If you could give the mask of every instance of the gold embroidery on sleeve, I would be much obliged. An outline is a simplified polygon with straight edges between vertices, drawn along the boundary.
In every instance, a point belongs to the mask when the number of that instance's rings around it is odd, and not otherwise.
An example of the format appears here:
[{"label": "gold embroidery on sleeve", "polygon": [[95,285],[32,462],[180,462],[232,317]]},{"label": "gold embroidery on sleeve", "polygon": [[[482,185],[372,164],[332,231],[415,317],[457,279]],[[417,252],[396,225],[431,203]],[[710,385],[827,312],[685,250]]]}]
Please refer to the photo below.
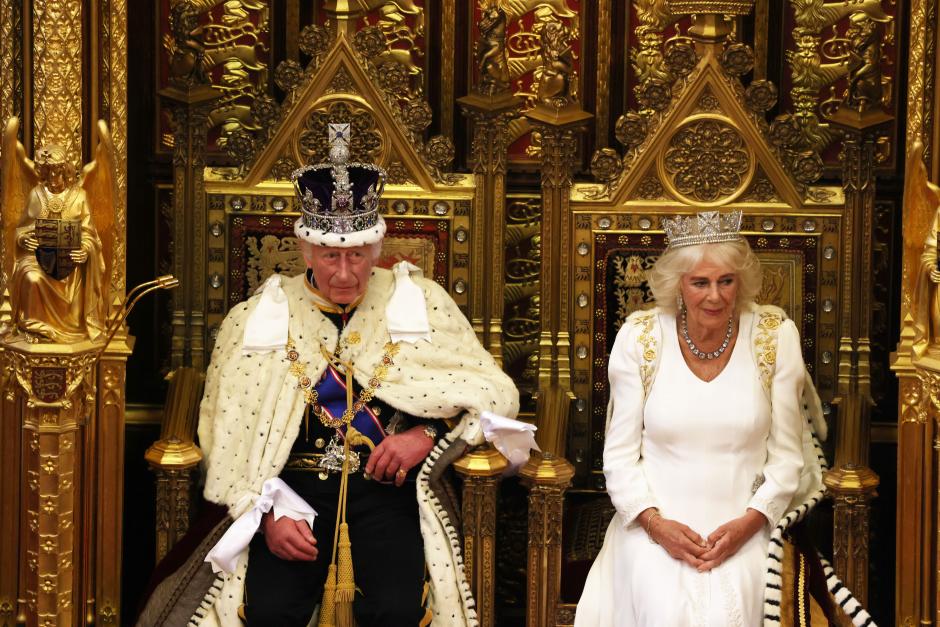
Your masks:
[{"label": "gold embroidery on sleeve", "polygon": [[777,331],[782,323],[782,317],[777,312],[759,312],[758,333],[754,340],[758,370],[763,387],[769,392],[776,363],[776,349]]},{"label": "gold embroidery on sleeve", "polygon": [[642,383],[644,390],[644,394],[648,395],[651,385],[655,368],[655,362],[657,358],[657,349],[656,340],[653,333],[656,312],[649,312],[638,316],[633,322],[635,326],[640,327],[640,334],[637,341],[642,347],[642,363],[640,366],[640,374]]}]

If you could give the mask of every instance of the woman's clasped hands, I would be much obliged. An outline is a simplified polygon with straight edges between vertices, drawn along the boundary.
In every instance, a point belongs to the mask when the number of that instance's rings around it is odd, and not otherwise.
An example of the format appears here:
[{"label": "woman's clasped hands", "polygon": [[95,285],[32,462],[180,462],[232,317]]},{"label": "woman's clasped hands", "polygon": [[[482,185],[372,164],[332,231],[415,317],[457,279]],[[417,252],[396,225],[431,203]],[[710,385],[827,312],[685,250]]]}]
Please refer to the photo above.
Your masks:
[{"label": "woman's clasped hands", "polygon": [[651,541],[659,545],[673,558],[684,562],[701,572],[706,572],[718,566],[732,556],[756,533],[766,524],[766,517],[755,509],[747,509],[744,515],[721,525],[705,538],[681,522],[665,518],[654,508],[649,508],[640,514],[638,521],[646,529]]}]

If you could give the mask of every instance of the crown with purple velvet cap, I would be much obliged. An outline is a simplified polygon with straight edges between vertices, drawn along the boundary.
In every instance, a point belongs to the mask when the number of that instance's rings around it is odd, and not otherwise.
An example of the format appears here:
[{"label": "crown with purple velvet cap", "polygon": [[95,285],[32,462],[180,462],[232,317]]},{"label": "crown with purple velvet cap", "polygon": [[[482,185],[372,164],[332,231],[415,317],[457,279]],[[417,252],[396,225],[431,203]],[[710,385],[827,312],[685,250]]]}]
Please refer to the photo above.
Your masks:
[{"label": "crown with purple velvet cap", "polygon": [[350,124],[332,124],[328,125],[329,162],[302,167],[292,173],[291,178],[301,202],[301,217],[295,222],[294,233],[299,238],[316,245],[334,247],[350,247],[370,244],[380,241],[386,232],[385,222],[378,210],[378,202],[384,188],[386,172],[374,164],[349,162]]}]

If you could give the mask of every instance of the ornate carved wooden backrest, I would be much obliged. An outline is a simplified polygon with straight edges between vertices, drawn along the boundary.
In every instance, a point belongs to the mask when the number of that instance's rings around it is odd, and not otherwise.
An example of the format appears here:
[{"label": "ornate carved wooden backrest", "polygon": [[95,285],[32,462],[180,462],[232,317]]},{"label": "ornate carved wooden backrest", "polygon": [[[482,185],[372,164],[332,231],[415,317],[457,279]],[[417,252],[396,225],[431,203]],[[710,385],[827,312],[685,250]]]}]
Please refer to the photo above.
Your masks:
[{"label": "ornate carved wooden backrest", "polygon": [[[249,197],[260,210],[252,211],[236,211],[231,209],[232,202],[237,206],[248,200],[241,196],[227,198],[210,195],[210,206],[229,204],[229,212],[223,209],[225,222],[219,222],[214,228],[222,230],[222,224],[227,224],[228,242],[226,248],[213,248],[217,257],[227,253],[225,285],[217,288],[222,276],[210,276],[210,288],[219,290],[219,297],[209,300],[210,324],[217,323],[214,314],[223,314],[227,309],[251,296],[267,277],[276,272],[291,276],[303,272],[305,268],[292,227],[298,215],[296,211],[274,210],[271,204],[289,201],[278,195],[271,200],[258,196]],[[451,287],[453,247],[452,238],[453,223],[469,214],[469,202],[465,200],[408,201],[404,199],[386,199],[381,202],[381,209],[387,220],[387,231],[378,265],[387,268],[400,261],[408,261],[422,270],[423,274],[447,288]],[[462,290],[456,297],[465,292],[465,282],[457,289]],[[222,295],[223,286],[227,295]]]},{"label": "ornate carved wooden backrest", "polygon": [[290,172],[302,165],[326,161],[326,125],[330,122],[349,122],[352,127],[351,160],[373,162],[388,170],[388,182],[380,205],[388,226],[380,266],[389,267],[399,260],[408,260],[447,289],[468,315],[468,284],[470,269],[470,212],[475,190],[472,176],[441,173],[435,153],[447,148],[445,139],[435,138],[424,144],[412,120],[404,118],[400,108],[376,80],[373,67],[342,33],[324,54],[322,64],[294,87],[277,119],[264,134],[264,142],[248,165],[239,170],[207,170],[209,285],[207,322],[211,339],[228,308],[250,296],[272,272],[294,275],[304,270],[292,226],[299,214],[299,205],[289,179]]}]

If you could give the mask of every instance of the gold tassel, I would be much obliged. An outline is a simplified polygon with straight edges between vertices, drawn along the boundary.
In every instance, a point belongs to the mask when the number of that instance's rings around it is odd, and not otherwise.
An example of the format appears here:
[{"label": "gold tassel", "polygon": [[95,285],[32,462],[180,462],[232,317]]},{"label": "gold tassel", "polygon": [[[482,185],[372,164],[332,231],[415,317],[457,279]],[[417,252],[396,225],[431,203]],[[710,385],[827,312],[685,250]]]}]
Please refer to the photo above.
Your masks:
[{"label": "gold tassel", "polygon": [[351,542],[349,538],[348,524],[344,522],[340,525],[338,545],[336,601],[336,609],[337,627],[354,627],[354,623],[352,607],[355,596],[355,587],[351,549]]},{"label": "gold tassel", "polygon": [[427,568],[425,565],[425,577],[426,577],[423,588],[421,599],[421,605],[425,610],[424,616],[420,619],[418,627],[427,627],[432,623],[434,615],[429,606],[430,581],[427,578]]},{"label": "gold tassel", "polygon": [[353,611],[353,602],[347,603],[338,603],[336,608],[337,616],[337,627],[356,627]]},{"label": "gold tassel", "polygon": [[336,627],[336,609],[335,598],[337,585],[336,580],[336,564],[329,564],[328,571],[323,593],[318,621],[318,627]]}]

